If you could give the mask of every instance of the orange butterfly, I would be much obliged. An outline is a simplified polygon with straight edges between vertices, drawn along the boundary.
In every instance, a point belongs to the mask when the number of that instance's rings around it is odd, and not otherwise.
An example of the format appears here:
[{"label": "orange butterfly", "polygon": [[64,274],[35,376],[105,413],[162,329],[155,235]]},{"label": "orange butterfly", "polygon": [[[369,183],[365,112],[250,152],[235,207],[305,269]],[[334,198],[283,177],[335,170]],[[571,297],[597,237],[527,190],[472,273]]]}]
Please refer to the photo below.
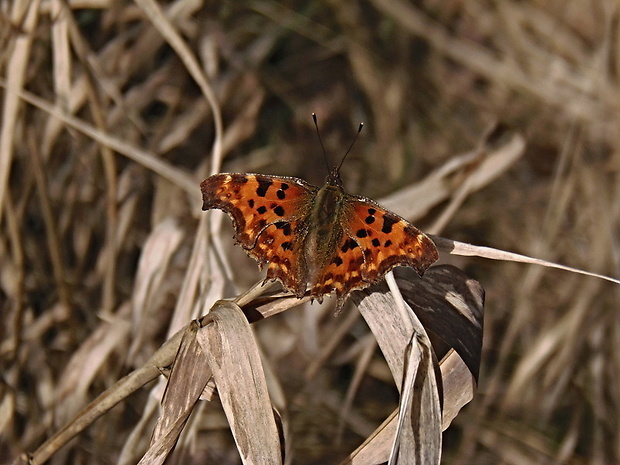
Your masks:
[{"label": "orange butterfly", "polygon": [[341,309],[350,293],[381,280],[387,272],[398,265],[412,266],[421,276],[438,258],[438,251],[430,238],[396,214],[384,209],[371,199],[347,193],[343,188],[338,166],[329,175],[324,186],[319,188],[297,178],[256,174],[226,173],[212,175],[201,183],[204,210],[215,208],[225,211],[233,220],[236,240],[250,256],[257,260],[261,268],[267,263],[267,280],[278,280],[300,299],[309,289],[310,295],[321,301],[322,297],[335,291],[337,298],[337,312]]}]

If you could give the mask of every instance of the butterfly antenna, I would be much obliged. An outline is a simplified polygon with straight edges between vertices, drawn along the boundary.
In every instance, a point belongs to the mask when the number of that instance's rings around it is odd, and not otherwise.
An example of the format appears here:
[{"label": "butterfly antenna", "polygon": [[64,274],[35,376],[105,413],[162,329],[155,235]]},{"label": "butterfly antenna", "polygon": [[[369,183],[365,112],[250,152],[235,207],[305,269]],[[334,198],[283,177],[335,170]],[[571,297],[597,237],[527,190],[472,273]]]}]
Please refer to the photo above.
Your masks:
[{"label": "butterfly antenna", "polygon": [[350,152],[356,141],[358,137],[360,132],[362,131],[364,125],[363,121],[359,126],[358,130],[350,146],[345,154],[342,159],[336,170],[338,173],[347,156]]},{"label": "butterfly antenna", "polygon": [[323,144],[318,125],[317,118],[315,113],[312,113],[312,117],[314,122],[318,138],[324,155],[324,159],[328,173],[331,171],[329,165],[327,158],[326,152]]}]

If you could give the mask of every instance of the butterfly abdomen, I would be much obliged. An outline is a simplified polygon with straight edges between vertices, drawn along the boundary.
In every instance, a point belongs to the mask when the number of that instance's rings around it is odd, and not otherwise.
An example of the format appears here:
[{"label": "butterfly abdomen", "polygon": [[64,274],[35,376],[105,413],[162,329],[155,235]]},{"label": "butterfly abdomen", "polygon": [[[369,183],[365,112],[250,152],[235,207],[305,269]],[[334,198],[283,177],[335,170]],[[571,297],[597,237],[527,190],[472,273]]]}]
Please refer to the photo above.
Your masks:
[{"label": "butterfly abdomen", "polygon": [[333,258],[342,237],[343,231],[341,224],[341,220],[345,206],[344,198],[347,194],[338,186],[327,184],[318,191],[313,205],[307,220],[308,233],[305,239],[303,248],[306,262],[310,264],[308,268],[308,282],[312,287],[320,277],[320,272]]}]

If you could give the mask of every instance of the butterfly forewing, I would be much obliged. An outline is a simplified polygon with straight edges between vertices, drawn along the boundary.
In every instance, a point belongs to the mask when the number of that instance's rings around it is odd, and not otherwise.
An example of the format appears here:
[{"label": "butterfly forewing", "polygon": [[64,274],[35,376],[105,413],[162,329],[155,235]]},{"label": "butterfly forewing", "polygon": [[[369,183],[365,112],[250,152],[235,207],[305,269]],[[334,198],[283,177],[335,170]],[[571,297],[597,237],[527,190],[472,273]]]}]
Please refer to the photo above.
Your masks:
[{"label": "butterfly forewing", "polygon": [[355,200],[348,204],[351,211],[343,225],[346,234],[355,239],[361,248],[364,259],[362,267],[362,277],[364,281],[375,282],[383,276],[396,265],[412,266],[421,276],[432,263],[438,259],[438,253],[435,245],[430,238],[399,216],[384,209],[374,202],[366,198],[354,196]]},{"label": "butterfly forewing", "polygon": [[317,189],[301,180],[296,178],[267,176],[258,174],[232,174],[224,173],[211,176],[201,183],[201,187],[203,199],[203,210],[214,208],[220,209],[227,213],[233,220],[235,231],[235,239],[247,250],[255,247],[258,236],[267,226],[280,222],[288,222],[296,220],[306,215],[306,207]]}]

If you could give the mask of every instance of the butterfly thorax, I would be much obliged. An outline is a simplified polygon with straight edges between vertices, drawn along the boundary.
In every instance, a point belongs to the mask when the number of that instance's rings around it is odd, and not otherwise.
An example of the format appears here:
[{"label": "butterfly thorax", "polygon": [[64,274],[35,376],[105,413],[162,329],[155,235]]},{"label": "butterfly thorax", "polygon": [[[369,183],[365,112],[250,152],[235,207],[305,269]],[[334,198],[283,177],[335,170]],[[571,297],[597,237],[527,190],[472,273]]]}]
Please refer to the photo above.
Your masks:
[{"label": "butterfly thorax", "polygon": [[346,199],[348,195],[340,185],[335,185],[328,182],[318,191],[308,219],[308,233],[304,242],[305,262],[308,268],[308,280],[312,285],[318,276],[319,271],[333,258],[334,252],[341,240],[343,232],[341,224],[341,219],[347,206]]}]

